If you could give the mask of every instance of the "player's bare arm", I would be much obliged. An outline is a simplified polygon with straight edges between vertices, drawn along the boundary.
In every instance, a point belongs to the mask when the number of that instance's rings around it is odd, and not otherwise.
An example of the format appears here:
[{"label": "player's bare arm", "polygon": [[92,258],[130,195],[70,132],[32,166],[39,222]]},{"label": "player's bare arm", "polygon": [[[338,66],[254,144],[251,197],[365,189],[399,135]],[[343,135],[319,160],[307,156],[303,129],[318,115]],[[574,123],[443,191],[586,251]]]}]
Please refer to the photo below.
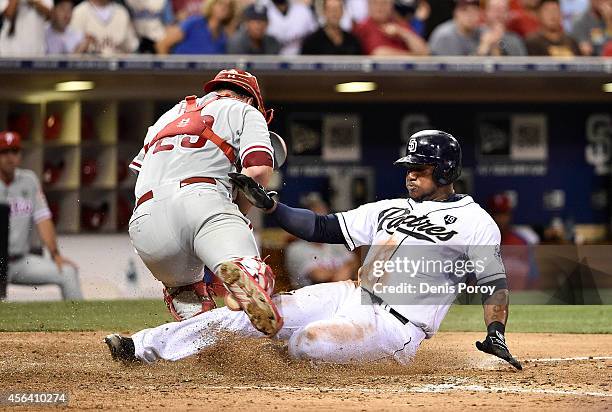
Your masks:
[{"label": "player's bare arm", "polygon": [[52,258],[60,271],[63,265],[66,264],[76,267],[74,263],[60,254],[59,249],[57,245],[56,234],[55,230],[54,225],[51,219],[45,219],[37,223],[37,230],[43,243],[49,252]]},{"label": "player's bare arm", "polygon": [[6,19],[10,20],[11,19],[16,15],[19,2],[18,0],[9,0],[8,4],[5,9],[3,15]]}]

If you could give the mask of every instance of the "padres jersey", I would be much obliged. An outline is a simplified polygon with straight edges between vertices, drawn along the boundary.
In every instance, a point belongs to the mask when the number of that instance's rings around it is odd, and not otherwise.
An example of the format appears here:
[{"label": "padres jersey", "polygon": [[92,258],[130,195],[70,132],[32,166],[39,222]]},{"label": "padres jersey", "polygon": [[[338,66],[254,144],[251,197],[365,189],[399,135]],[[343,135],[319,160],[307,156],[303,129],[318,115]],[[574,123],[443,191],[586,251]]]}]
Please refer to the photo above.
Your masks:
[{"label": "padres jersey", "polygon": [[[180,181],[186,178],[197,176],[216,178],[230,193],[231,185],[227,174],[237,170],[236,164],[232,164],[225,153],[212,141],[190,133],[190,119],[176,121],[186,112],[187,102],[183,100],[167,112],[148,130],[143,147],[129,167],[138,172],[135,194],[137,199],[148,191],[163,184]],[[237,156],[235,162],[244,165],[245,158],[254,152],[266,152],[273,160],[273,151],[266,122],[262,114],[254,107],[232,98],[219,96],[214,92],[196,100],[197,106],[202,107],[198,119],[192,118],[193,122],[202,121],[218,136],[230,145]],[[161,139],[155,139],[174,122],[174,133]]]},{"label": "padres jersey", "polygon": [[30,250],[30,236],[32,232],[33,225],[41,221],[51,218],[51,213],[47,205],[47,201],[41,189],[39,181],[34,172],[24,169],[17,168],[15,172],[14,180],[8,186],[0,179],[0,203],[9,203],[10,209],[10,213],[9,224],[10,228],[9,241],[9,253],[11,256],[28,254]]},{"label": "padres jersey", "polygon": [[[456,195],[447,202],[427,201],[417,202],[411,199],[392,199],[367,204],[353,210],[337,214],[346,243],[351,250],[359,246],[371,245],[361,275],[362,286],[380,297],[392,307],[422,329],[429,338],[437,331],[442,320],[459,291],[459,284],[466,281],[467,276],[475,276],[478,285],[506,277],[500,253],[500,232],[492,218],[469,196]],[[465,269],[467,260],[474,262],[480,262],[478,266]],[[407,285],[415,285],[410,291]]]}]

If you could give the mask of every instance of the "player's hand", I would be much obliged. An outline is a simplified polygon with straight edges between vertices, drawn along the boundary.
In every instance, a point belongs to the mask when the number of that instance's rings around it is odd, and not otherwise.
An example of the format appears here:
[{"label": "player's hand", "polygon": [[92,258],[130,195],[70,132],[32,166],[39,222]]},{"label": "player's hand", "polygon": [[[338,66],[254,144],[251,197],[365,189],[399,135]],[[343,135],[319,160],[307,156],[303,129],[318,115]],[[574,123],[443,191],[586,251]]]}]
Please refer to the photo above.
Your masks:
[{"label": "player's hand", "polygon": [[519,361],[514,358],[510,353],[506,343],[504,335],[498,331],[493,332],[495,333],[491,333],[481,342],[477,341],[476,344],[477,349],[484,352],[498,357],[508,362],[518,370],[522,370],[522,366]]},{"label": "player's hand", "polygon": [[62,266],[67,265],[72,266],[76,271],[78,268],[77,266],[74,262],[67,258],[59,254],[56,254],[53,258],[54,261],[60,272],[62,271]]},{"label": "player's hand", "polygon": [[272,197],[278,194],[277,192],[271,191],[266,191],[266,189],[250,177],[243,174],[230,172],[228,175],[231,181],[243,194],[248,201],[256,207],[267,211],[274,208],[276,203]]}]

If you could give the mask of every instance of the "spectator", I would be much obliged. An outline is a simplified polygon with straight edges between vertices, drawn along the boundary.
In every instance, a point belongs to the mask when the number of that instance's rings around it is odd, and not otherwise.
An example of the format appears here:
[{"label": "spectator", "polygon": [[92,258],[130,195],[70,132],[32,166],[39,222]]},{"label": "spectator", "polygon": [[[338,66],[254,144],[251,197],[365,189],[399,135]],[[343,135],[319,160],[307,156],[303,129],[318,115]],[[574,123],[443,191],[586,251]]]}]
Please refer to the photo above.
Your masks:
[{"label": "spectator", "polygon": [[72,18],[73,4],[73,0],[56,0],[51,13],[51,20],[46,29],[46,50],[47,54],[73,54],[84,53],[88,47],[93,38],[84,36],[84,34],[70,27],[68,27]]},{"label": "spectator", "polygon": [[0,57],[40,56],[45,54],[45,21],[49,18],[53,0],[0,0],[0,13],[2,13],[2,23],[0,33]]},{"label": "spectator", "polygon": [[92,39],[87,48],[87,52],[96,54],[107,55],[130,53],[134,52],[137,48],[139,43],[130,19],[129,13],[125,7],[111,0],[87,0],[75,6],[70,27],[73,29],[81,32]]},{"label": "spectator", "polygon": [[281,44],[281,49],[280,54],[285,55],[296,55],[300,52],[303,40],[306,36],[315,31],[317,27],[317,23],[313,13],[309,7],[299,0],[271,0],[268,4],[268,17],[269,23],[268,30],[268,34],[276,38]]},{"label": "spectator", "polygon": [[429,42],[431,53],[435,55],[469,55],[476,54],[476,50],[478,49],[479,37],[478,27],[480,22],[480,9],[478,0],[457,0],[452,19],[438,26],[432,33]]},{"label": "spectator", "polygon": [[[324,244],[296,240],[287,247],[285,262],[293,288],[298,288],[318,283],[341,281],[350,279],[357,272],[358,262],[355,255],[350,252],[342,245]],[[317,193],[312,193],[304,199],[304,206],[316,213],[325,215],[329,213],[329,208]]]},{"label": "spectator", "polygon": [[236,7],[235,0],[206,0],[203,9],[203,15],[189,17],[178,26],[173,26],[169,27],[164,38],[156,44],[156,48],[159,54],[167,54],[171,51],[174,54],[225,54],[228,34],[226,32],[235,15],[235,11]]},{"label": "spectator", "polygon": [[601,11],[602,17],[606,25],[605,37],[604,44],[601,49],[600,55],[607,57],[612,56],[612,1],[602,4]]},{"label": "spectator", "polygon": [[424,38],[426,30],[426,23],[431,13],[431,7],[427,0],[395,0],[395,5],[394,3],[395,10],[403,19],[407,20],[415,33]]},{"label": "spectator", "polygon": [[473,55],[488,56],[510,55],[514,56],[526,54],[525,46],[518,36],[505,30],[508,13],[508,0],[488,0],[485,15],[485,24],[479,27],[480,14],[479,1],[475,0],[458,0],[455,9],[453,19],[444,23],[434,30],[430,39],[431,52],[436,55]]},{"label": "spectator", "polygon": [[361,47],[356,37],[341,28],[340,23],[343,13],[343,0],[323,0],[323,12],[325,20],[324,26],[304,39],[302,50],[302,54],[307,55],[357,55],[361,54]]},{"label": "spectator", "polygon": [[275,55],[279,53],[281,46],[279,42],[274,38],[266,34],[268,26],[267,8],[260,4],[253,4],[244,9],[243,16],[244,21],[240,30],[231,37],[228,42],[227,49],[227,54],[262,54]]},{"label": "spectator", "polygon": [[561,11],[558,0],[542,0],[539,9],[540,27],[540,31],[527,39],[526,44],[529,55],[563,57],[580,55],[580,51],[576,42],[564,32],[563,28]]},{"label": "spectator", "polygon": [[[19,168],[21,160],[21,138],[16,132],[0,132],[0,202],[10,205],[9,228],[9,245],[8,282],[14,284],[34,285],[55,284],[61,288],[63,298],[67,300],[80,300],[82,297],[76,265],[59,253],[52,217],[38,179],[32,171]],[[47,258],[30,253],[32,230],[34,226],[52,259]]]},{"label": "spectator", "polygon": [[369,0],[369,17],[355,28],[355,34],[361,43],[364,54],[373,55],[427,55],[429,51],[426,42],[414,32],[408,23],[394,14],[393,4],[393,0]]},{"label": "spectator", "polygon": [[140,53],[155,53],[155,43],[164,38],[166,26],[174,23],[174,17],[170,0],[125,0],[125,4],[131,12],[133,25],[140,40],[138,51]]},{"label": "spectator", "polygon": [[560,0],[560,6],[562,14],[564,30],[566,33],[570,33],[572,30],[574,22],[586,11],[589,6],[589,0]]},{"label": "spectator", "polygon": [[575,21],[571,35],[578,43],[582,55],[589,56],[595,55],[596,56],[600,55],[606,39],[606,24],[603,17],[604,10],[602,8],[610,7],[611,0],[591,0],[589,9],[587,10]]},{"label": "spectator", "polygon": [[539,29],[540,23],[538,16],[538,8],[541,0],[521,0],[520,4],[521,7],[510,12],[510,17],[507,24],[507,29],[515,33],[524,38],[536,33]]},{"label": "spectator", "polygon": [[480,30],[480,39],[479,50],[476,52],[481,55],[512,56],[519,56],[527,54],[525,46],[520,37],[513,33],[506,30],[507,23],[509,12],[508,0],[488,0],[486,4],[485,13],[485,24]]}]

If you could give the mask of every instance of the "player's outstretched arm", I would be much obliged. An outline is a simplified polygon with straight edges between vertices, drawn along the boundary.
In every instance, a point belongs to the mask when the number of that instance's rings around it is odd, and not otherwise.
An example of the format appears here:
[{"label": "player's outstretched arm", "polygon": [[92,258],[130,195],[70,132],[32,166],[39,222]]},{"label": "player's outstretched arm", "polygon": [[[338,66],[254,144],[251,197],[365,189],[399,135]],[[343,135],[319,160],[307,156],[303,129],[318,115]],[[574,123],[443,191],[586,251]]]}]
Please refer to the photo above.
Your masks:
[{"label": "player's outstretched arm", "polygon": [[269,192],[262,186],[249,177],[238,173],[229,173],[228,175],[233,184],[238,188],[243,196],[252,204],[256,207],[271,215],[284,230],[293,235],[308,241],[322,243],[345,244],[345,239],[341,229],[337,216],[333,214],[325,215],[318,215],[307,209],[293,208],[272,199],[276,192]]},{"label": "player's outstretched arm", "polygon": [[487,336],[482,342],[476,341],[476,347],[480,350],[498,357],[508,362],[518,370],[522,370],[522,364],[512,356],[505,341],[505,327],[508,316],[508,308],[509,296],[508,289],[503,288],[498,290],[485,300],[483,305],[484,313],[484,319],[487,326]]}]

